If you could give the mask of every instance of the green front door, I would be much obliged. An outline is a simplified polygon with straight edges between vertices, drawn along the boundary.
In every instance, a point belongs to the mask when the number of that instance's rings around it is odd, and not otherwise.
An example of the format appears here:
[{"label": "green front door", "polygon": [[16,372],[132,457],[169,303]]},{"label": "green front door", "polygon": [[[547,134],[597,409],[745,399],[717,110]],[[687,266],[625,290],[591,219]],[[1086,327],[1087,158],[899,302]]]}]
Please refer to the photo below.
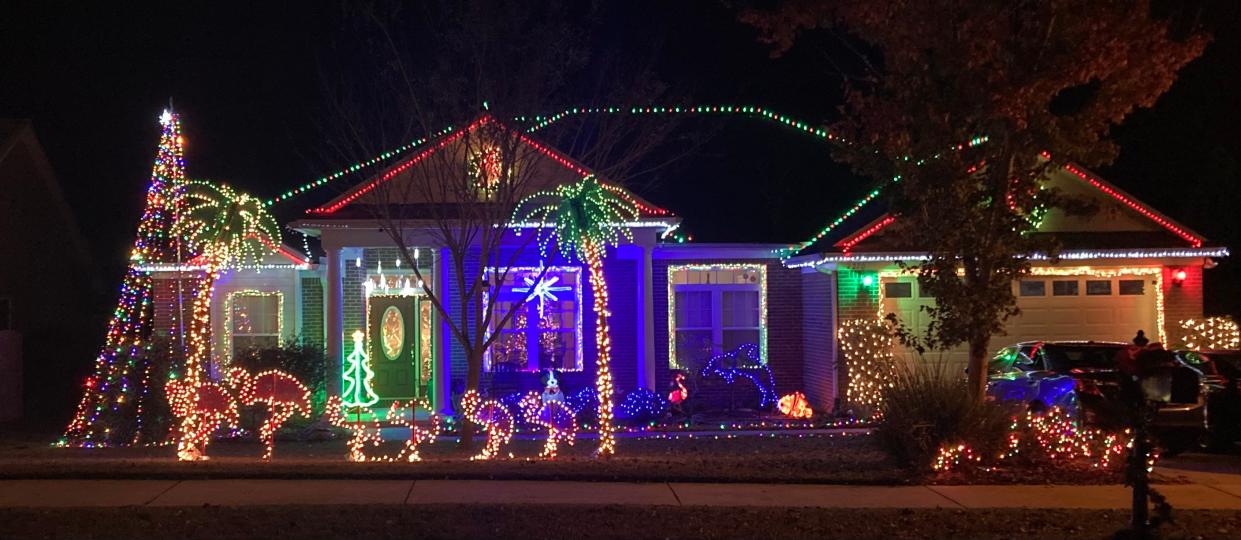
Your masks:
[{"label": "green front door", "polygon": [[419,334],[421,327],[418,320],[422,313],[417,309],[417,298],[412,296],[369,296],[368,301],[368,342],[370,365],[375,374],[372,387],[381,400],[385,401],[410,399],[419,397]]}]

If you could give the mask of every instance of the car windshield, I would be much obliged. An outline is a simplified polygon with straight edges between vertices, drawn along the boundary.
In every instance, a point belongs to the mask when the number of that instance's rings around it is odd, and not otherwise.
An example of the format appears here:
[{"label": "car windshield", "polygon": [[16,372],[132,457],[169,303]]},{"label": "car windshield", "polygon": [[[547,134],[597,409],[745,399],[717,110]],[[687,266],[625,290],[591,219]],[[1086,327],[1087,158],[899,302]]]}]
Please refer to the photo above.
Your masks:
[{"label": "car windshield", "polygon": [[1235,370],[1241,370],[1241,351],[1217,351],[1215,352],[1210,352],[1205,354],[1210,360],[1214,361],[1218,364],[1226,364],[1230,366]]},{"label": "car windshield", "polygon": [[1067,371],[1074,368],[1115,369],[1117,365],[1115,360],[1117,353],[1124,348],[1118,345],[1113,347],[1103,346],[1080,346],[1046,345],[1041,349],[1049,369],[1053,371]]}]

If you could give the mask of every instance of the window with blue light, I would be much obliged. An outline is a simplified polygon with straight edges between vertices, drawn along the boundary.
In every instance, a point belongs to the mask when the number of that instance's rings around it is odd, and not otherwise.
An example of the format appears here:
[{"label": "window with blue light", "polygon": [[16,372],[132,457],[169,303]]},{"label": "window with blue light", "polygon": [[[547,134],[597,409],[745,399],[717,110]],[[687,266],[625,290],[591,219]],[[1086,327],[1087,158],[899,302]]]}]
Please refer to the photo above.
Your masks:
[{"label": "window with blue light", "polygon": [[506,272],[488,271],[489,276],[502,277],[494,307],[491,331],[498,335],[485,355],[483,368],[492,372],[530,372],[551,369],[566,371],[577,371],[582,369],[581,269],[576,267],[557,267],[544,270],[536,267],[511,268]]}]

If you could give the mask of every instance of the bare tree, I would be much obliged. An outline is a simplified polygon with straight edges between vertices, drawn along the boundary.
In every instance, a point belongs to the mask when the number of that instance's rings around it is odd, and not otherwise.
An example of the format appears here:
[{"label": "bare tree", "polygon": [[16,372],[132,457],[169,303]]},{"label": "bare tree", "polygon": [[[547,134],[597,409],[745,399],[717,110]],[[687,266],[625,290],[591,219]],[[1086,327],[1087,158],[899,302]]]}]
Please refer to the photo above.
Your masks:
[{"label": "bare tree", "polygon": [[[619,58],[653,57],[659,41],[648,40],[648,49],[636,55],[596,56],[591,29],[604,16],[594,8],[553,2],[534,7],[520,0],[500,0],[492,2],[430,2],[410,11],[389,3],[348,9],[348,35],[356,37],[337,46],[345,62],[329,72],[345,74],[324,78],[334,125],[325,138],[343,157],[368,156],[423,135],[452,130],[408,154],[415,161],[357,199],[397,248],[467,359],[466,389],[478,389],[485,353],[521,306],[500,311],[499,292],[511,269],[546,236],[520,233],[534,224],[512,224],[511,217],[525,196],[591,174],[623,186],[682,155],[697,144],[692,141],[674,152],[652,153],[676,128],[668,119],[642,118],[627,114],[570,115],[549,126],[532,119],[572,107],[617,106],[624,110],[668,98],[666,89],[653,81],[651,62],[625,62]],[[437,291],[420,266],[417,245],[442,247],[450,273],[440,276],[446,286]],[[574,158],[561,164],[546,152],[550,146]],[[462,446],[472,446],[472,427],[464,425]],[[529,134],[539,128],[537,141]]]}]

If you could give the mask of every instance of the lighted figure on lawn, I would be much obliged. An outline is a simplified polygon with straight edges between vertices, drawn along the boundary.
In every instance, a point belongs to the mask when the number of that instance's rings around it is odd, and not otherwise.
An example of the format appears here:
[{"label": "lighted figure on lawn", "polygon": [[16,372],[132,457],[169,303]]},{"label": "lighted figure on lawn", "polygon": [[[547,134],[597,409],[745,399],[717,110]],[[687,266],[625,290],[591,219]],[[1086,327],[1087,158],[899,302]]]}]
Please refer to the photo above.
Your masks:
[{"label": "lighted figure on lawn", "polygon": [[493,399],[485,399],[475,390],[470,389],[463,395],[461,403],[463,416],[469,421],[481,426],[487,435],[483,450],[470,459],[479,460],[492,459],[498,455],[503,445],[507,444],[512,438],[515,427],[514,419],[505,406],[501,403]]},{"label": "lighted figure on lawn", "polygon": [[[403,408],[399,402],[394,402],[385,416],[389,424],[405,427],[409,430],[409,437],[398,454],[394,457],[368,457],[368,461],[401,461],[414,462],[422,460],[418,448],[425,443],[434,443],[441,431],[441,417],[433,411],[428,401],[424,397],[416,401],[411,401]],[[416,422],[416,411],[420,407],[431,412],[427,428],[418,426]]]},{"label": "lighted figure on lawn", "polygon": [[253,375],[241,368],[233,368],[228,375],[228,383],[239,403],[247,406],[261,403],[267,406],[267,416],[260,428],[259,437],[265,448],[263,459],[268,460],[272,457],[275,432],[292,416],[296,413],[308,418],[312,415],[310,403],[310,391],[294,377],[281,371],[269,370]]},{"label": "lighted figure on lawn", "polygon": [[813,417],[813,410],[809,405],[805,395],[800,392],[795,392],[781,397],[777,405],[779,411],[789,417],[799,419],[808,419]]},{"label": "lighted figure on lawn", "polygon": [[671,405],[676,411],[680,411],[683,404],[689,396],[688,388],[684,385],[685,379],[685,374],[677,370],[672,379],[673,388],[668,396],[668,400]]},{"label": "lighted figure on lawn", "polygon": [[353,350],[345,360],[345,367],[342,377],[345,387],[342,393],[342,403],[348,407],[370,407],[379,401],[379,397],[373,390],[372,383],[375,373],[370,367],[364,343],[365,334],[360,330],[353,332]]},{"label": "lighted figure on lawn", "polygon": [[770,367],[761,362],[758,348],[755,344],[746,343],[734,350],[714,357],[708,360],[702,371],[702,377],[719,376],[728,384],[733,384],[738,376],[748,379],[755,385],[760,394],[759,408],[766,408],[778,402],[774,389],[774,380]]},{"label": "lighted figure on lawn", "polygon": [[[203,384],[204,366],[209,353],[210,321],[210,305],[215,283],[225,268],[259,265],[264,254],[272,250],[279,236],[278,225],[261,200],[233,190],[227,186],[203,181],[183,182],[174,197],[174,205],[180,210],[173,223],[172,233],[180,237],[185,244],[200,255],[190,262],[205,267],[193,301],[193,318],[190,322],[187,344],[184,384],[193,387]],[[205,441],[199,439],[196,429],[200,424],[196,407],[188,407],[186,415],[180,417],[181,426],[178,443],[178,459],[204,454],[199,445],[205,446]]]},{"label": "lighted figure on lawn", "polygon": [[364,422],[361,416],[371,414],[370,410],[363,407],[345,406],[339,396],[332,396],[328,399],[326,407],[329,422],[333,425],[350,431],[349,452],[347,459],[354,462],[363,462],[368,460],[363,448],[368,445],[379,446],[382,442],[380,427],[377,422]]},{"label": "lighted figure on lawn", "polygon": [[541,398],[544,403],[553,402],[559,402],[563,404],[565,401],[565,397],[560,387],[554,370],[549,370],[547,380]]},{"label": "lighted figure on lawn", "polygon": [[[639,214],[635,199],[623,189],[605,184],[592,175],[575,183],[560,186],[554,190],[536,193],[519,204],[513,221],[551,224],[555,241],[562,256],[569,259],[578,258],[586,263],[593,292],[593,310],[596,316],[596,389],[598,400],[599,445],[595,452],[596,456],[605,457],[615,454],[613,414],[614,391],[611,370],[611,343],[608,320],[610,316],[607,285],[603,273],[603,258],[607,247],[619,245],[623,239],[632,239],[632,233],[624,224],[636,220]],[[540,248],[546,253],[552,235],[540,237]]]},{"label": "lighted figure on lawn", "polygon": [[192,383],[185,379],[174,379],[166,381],[165,390],[173,415],[183,421],[176,427],[177,457],[179,461],[203,461],[209,459],[205,452],[213,434],[223,426],[236,427],[240,424],[236,403],[224,388],[209,381],[200,381]]},{"label": "lighted figure on lawn", "polygon": [[518,403],[526,422],[548,428],[548,435],[543,449],[540,456],[549,459],[553,459],[557,456],[559,445],[562,441],[573,446],[576,435],[577,427],[574,412],[567,407],[563,401],[544,401],[538,393],[530,392]]},{"label": "lighted figure on lawn", "polygon": [[[344,405],[340,397],[332,395],[327,404],[328,419],[331,424],[350,431],[349,452],[347,459],[354,462],[414,462],[422,460],[418,448],[425,444],[434,443],[442,429],[440,416],[432,412],[428,422],[428,427],[419,426],[416,421],[418,408],[431,409],[425,398],[410,402],[404,405],[396,400],[388,409],[384,418],[391,425],[404,427],[409,430],[409,436],[398,453],[394,455],[367,455],[366,447],[379,447],[383,441],[381,424],[371,409],[364,407],[353,407]],[[367,416],[370,420],[364,420],[362,416]]]}]

